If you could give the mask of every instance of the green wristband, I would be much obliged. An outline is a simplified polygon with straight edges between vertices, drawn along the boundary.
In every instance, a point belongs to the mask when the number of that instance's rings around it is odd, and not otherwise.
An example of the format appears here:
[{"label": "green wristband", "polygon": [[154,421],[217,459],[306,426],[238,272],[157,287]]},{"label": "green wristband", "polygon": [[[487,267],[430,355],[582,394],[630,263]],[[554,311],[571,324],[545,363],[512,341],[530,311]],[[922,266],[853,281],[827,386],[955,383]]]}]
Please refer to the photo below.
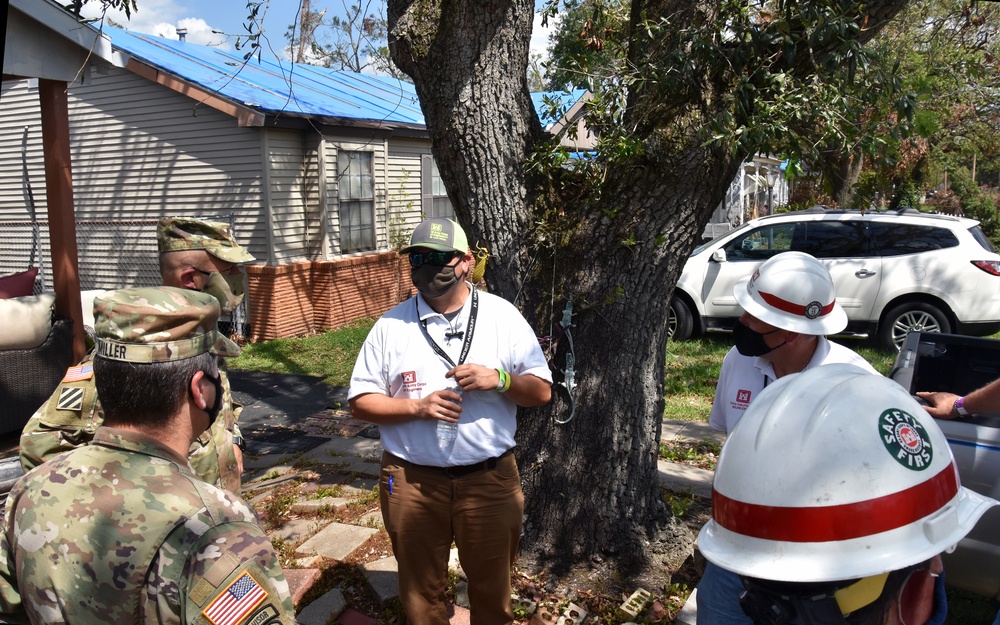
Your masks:
[{"label": "green wristband", "polygon": [[502,369],[497,368],[496,370],[498,373],[498,384],[495,390],[500,393],[504,393],[509,389],[511,381],[510,375]]}]

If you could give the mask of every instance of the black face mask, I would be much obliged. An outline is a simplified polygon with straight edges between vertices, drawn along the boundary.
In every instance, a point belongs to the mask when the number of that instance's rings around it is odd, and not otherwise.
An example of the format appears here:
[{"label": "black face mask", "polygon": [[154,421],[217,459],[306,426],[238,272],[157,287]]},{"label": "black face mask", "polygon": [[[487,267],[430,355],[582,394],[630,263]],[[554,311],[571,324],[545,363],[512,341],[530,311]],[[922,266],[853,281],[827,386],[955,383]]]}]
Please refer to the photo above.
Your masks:
[{"label": "black face mask", "polygon": [[418,268],[412,269],[411,274],[411,280],[419,292],[426,298],[432,299],[440,297],[448,292],[453,286],[459,282],[459,278],[456,274],[454,266],[438,266],[425,263]]},{"label": "black face mask", "polygon": [[756,357],[765,355],[786,343],[784,342],[774,347],[768,346],[765,341],[764,336],[778,331],[779,328],[766,333],[756,332],[745,325],[739,320],[737,320],[732,332],[735,346],[738,352],[742,355],[750,357]]},{"label": "black face mask", "polygon": [[212,382],[216,390],[216,395],[214,403],[212,407],[207,407],[206,411],[208,414],[210,423],[214,422],[220,411],[222,406],[223,394],[223,388],[221,382],[221,376],[212,376],[205,372],[203,376]]}]

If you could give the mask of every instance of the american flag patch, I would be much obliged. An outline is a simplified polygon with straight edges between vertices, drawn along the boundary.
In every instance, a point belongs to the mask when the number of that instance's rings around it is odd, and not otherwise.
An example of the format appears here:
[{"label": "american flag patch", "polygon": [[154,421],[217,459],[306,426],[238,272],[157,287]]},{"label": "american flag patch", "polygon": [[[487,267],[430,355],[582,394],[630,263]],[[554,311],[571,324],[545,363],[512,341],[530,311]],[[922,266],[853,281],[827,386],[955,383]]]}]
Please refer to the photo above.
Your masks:
[{"label": "american flag patch", "polygon": [[244,573],[214,599],[209,604],[203,611],[203,615],[214,625],[236,625],[267,598],[268,594],[248,573]]},{"label": "american flag patch", "polygon": [[60,394],[57,403],[57,410],[76,411],[80,411],[83,409],[84,389],[72,387],[61,387]]},{"label": "american flag patch", "polygon": [[93,367],[92,363],[87,365],[80,365],[69,368],[66,373],[62,381],[65,382],[71,382],[90,379],[93,375]]}]

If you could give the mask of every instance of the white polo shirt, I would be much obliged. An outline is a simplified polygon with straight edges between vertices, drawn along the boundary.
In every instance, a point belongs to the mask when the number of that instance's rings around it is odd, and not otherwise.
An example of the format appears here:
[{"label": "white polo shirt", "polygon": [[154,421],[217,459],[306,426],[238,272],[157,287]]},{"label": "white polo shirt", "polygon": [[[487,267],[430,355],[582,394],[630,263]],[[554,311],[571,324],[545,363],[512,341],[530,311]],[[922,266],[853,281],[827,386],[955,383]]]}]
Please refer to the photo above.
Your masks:
[{"label": "white polo shirt", "polygon": [[[708,422],[713,428],[730,433],[756,396],[770,383],[777,379],[771,362],[762,357],[750,357],[740,354],[734,346],[726,355],[723,361],[712,408]],[[817,342],[816,352],[803,370],[826,364],[846,363],[856,365],[873,373],[879,374],[865,359],[848,348],[820,336]]]},{"label": "white polo shirt", "polygon": [[[472,299],[471,293],[461,312],[450,322],[441,314],[433,311],[420,294],[390,309],[375,324],[361,349],[352,374],[349,399],[368,393],[377,393],[396,398],[419,399],[438,390],[455,388],[454,379],[444,377],[452,366],[436,352],[428,341],[428,335],[458,364],[464,337],[447,339],[445,333],[468,331]],[[516,427],[516,404],[503,394],[490,390],[464,392],[457,437],[454,443],[441,448],[436,437],[437,420],[413,420],[395,424],[379,424],[381,442],[385,450],[412,463],[430,466],[459,466],[473,464],[499,455],[513,447]],[[534,332],[516,308],[504,299],[486,292],[478,292],[478,313],[472,341],[465,362],[504,370],[520,375],[534,375],[551,383],[551,372]],[[426,321],[427,335],[421,330],[420,320]]]}]

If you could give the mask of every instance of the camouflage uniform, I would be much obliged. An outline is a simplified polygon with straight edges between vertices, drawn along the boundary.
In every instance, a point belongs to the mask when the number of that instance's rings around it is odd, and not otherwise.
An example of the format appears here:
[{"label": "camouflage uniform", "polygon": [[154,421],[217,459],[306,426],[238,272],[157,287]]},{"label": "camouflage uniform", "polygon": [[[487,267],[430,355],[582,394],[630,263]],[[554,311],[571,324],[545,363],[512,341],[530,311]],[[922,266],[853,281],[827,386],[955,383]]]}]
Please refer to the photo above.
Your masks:
[{"label": "camouflage uniform", "polygon": [[[184,458],[158,439],[133,429],[100,426],[89,444],[61,454],[21,478],[8,496],[0,548],[0,618],[14,622],[47,623],[294,623],[291,595],[276,556],[252,509],[236,495],[201,481]],[[207,294],[167,287],[119,291],[97,300],[97,357],[130,362],[158,362],[188,358],[210,351],[224,355],[238,354],[238,348],[217,332],[217,301]]]},{"label": "camouflage uniform", "polygon": [[[92,373],[92,354],[88,354],[84,361],[69,369],[63,380],[50,397],[33,415],[23,429],[20,441],[20,460],[25,473],[58,454],[86,444],[104,420]],[[187,456],[196,473],[208,482],[238,493],[241,482],[234,445],[235,436],[242,438],[238,425],[238,417],[242,407],[233,403],[229,380],[224,371],[220,373],[224,390],[223,407],[211,427],[192,443]],[[227,262],[246,263],[256,259],[236,243],[227,224],[187,218],[164,218],[159,221],[157,229],[158,249],[162,253],[190,250],[203,250]]]}]

